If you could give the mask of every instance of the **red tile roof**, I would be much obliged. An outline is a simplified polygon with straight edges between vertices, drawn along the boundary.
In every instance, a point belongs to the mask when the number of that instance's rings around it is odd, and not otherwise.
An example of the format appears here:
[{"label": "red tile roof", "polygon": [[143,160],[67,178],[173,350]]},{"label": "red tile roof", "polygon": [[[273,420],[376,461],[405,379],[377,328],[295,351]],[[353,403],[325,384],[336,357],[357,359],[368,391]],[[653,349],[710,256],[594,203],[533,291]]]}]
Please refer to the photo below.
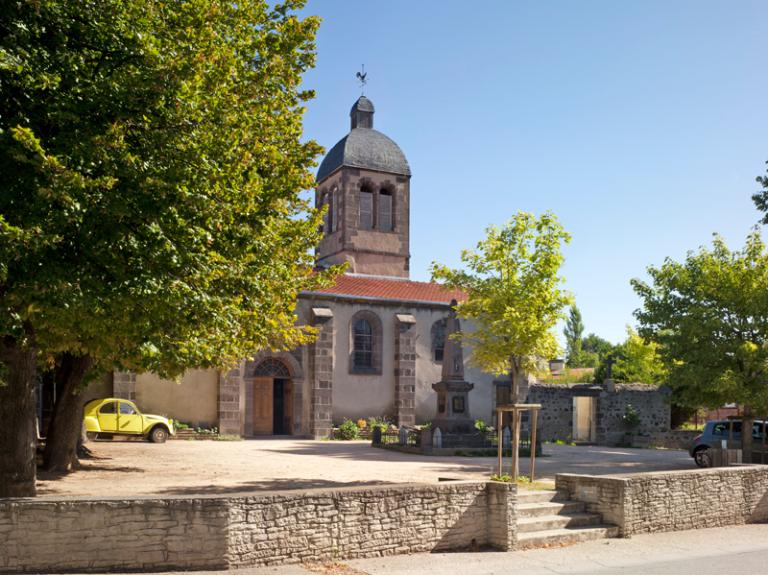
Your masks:
[{"label": "red tile roof", "polygon": [[334,286],[311,292],[304,292],[308,295],[312,293],[317,294],[336,295],[352,297],[369,298],[415,302],[443,303],[448,304],[453,299],[462,300],[466,299],[465,294],[458,290],[448,290],[436,283],[384,278],[373,276],[350,275],[346,274],[338,277]]}]

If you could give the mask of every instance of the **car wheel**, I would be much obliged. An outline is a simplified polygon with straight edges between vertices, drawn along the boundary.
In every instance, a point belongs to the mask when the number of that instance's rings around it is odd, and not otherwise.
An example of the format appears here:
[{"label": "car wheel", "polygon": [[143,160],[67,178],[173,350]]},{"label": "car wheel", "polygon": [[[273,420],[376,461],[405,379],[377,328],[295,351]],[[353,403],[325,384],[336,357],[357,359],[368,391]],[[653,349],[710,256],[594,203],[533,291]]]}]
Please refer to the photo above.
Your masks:
[{"label": "car wheel", "polygon": [[168,432],[164,427],[158,426],[153,428],[149,436],[150,441],[154,443],[164,443],[168,437]]},{"label": "car wheel", "polygon": [[701,448],[694,452],[694,461],[698,467],[705,468],[712,467],[712,452],[710,448],[706,447],[707,448]]}]

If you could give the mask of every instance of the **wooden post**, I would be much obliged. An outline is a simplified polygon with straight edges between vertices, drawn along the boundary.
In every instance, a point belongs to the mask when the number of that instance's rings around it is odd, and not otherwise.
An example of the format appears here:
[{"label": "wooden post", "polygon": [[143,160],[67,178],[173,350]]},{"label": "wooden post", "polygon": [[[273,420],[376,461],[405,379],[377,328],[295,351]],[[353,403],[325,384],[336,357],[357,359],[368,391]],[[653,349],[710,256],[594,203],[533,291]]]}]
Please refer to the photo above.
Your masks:
[{"label": "wooden post", "polygon": [[535,474],[535,467],[536,445],[537,419],[538,413],[538,409],[531,410],[532,418],[531,444],[530,461],[530,481],[533,485]]},{"label": "wooden post", "polygon": [[502,466],[503,444],[503,431],[502,429],[503,413],[501,409],[497,409],[497,430],[498,464],[498,475],[501,476],[503,468]]},{"label": "wooden post", "polygon": [[512,441],[512,467],[511,472],[512,482],[516,482],[519,471],[519,456],[520,434],[520,414],[518,409],[513,409],[512,414],[513,418],[512,422],[513,428],[512,432],[513,436]]}]

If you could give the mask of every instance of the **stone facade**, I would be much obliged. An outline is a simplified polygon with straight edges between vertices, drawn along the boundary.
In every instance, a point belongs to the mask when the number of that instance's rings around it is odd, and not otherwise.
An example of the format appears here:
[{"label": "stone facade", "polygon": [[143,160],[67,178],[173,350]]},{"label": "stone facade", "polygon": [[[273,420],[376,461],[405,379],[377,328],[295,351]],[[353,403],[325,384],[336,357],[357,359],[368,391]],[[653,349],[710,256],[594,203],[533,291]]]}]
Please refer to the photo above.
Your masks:
[{"label": "stone facade", "polygon": [[312,382],[310,416],[311,435],[316,438],[327,437],[331,434],[333,423],[332,399],[334,355],[334,319],[332,311],[328,308],[312,308],[313,326],[318,330],[317,339],[309,348],[310,370],[312,374]]},{"label": "stone facade", "polygon": [[113,374],[113,397],[131,400],[136,400],[136,374],[129,372],[123,372],[115,371]]},{"label": "stone facade", "polygon": [[415,425],[416,421],[415,408],[416,367],[415,334],[414,324],[417,322],[411,314],[395,314],[395,366],[394,370],[396,382],[395,387],[395,411],[398,424],[410,426]]},{"label": "stone facade", "polygon": [[571,499],[587,502],[589,510],[601,514],[604,520],[619,527],[621,536],[626,537],[636,534],[715,527],[768,521],[768,466],[741,466],[695,470],[621,475],[600,477],[570,474],[557,474],[556,487],[568,493]]},{"label": "stone facade", "polygon": [[595,412],[596,443],[614,445],[624,442],[625,431],[622,420],[628,405],[632,405],[640,417],[640,424],[634,433],[639,436],[652,436],[668,432],[670,428],[670,408],[666,388],[640,384],[615,384],[611,392],[601,387],[588,384],[550,384],[534,383],[529,386],[528,402],[542,404],[539,419],[539,433],[542,441],[569,440],[573,438],[574,414],[574,397],[592,397],[596,403]]},{"label": "stone facade", "polygon": [[120,500],[7,500],[0,503],[0,534],[5,542],[0,548],[0,572],[44,572],[126,570],[219,569],[282,564],[313,560],[343,559],[488,546],[502,550],[512,549],[516,540],[515,485],[474,482],[451,482],[428,485],[410,485],[295,491],[248,496]]}]

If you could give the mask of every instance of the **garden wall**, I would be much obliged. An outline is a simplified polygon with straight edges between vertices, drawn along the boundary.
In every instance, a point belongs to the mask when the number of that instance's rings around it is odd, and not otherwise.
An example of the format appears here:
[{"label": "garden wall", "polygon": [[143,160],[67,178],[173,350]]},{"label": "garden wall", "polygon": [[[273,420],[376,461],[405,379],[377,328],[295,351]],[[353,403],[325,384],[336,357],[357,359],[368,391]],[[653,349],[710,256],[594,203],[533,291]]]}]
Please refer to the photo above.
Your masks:
[{"label": "garden wall", "polygon": [[25,499],[0,501],[0,572],[39,572],[129,570],[218,569],[300,562],[306,560],[339,559],[488,546],[504,550],[513,548],[516,542],[515,485],[479,482],[450,482],[427,485],[404,485],[328,490],[302,490],[246,496],[182,498],[37,500]]},{"label": "garden wall", "polygon": [[768,521],[768,466],[740,466],[734,467],[608,476],[591,476],[571,474],[557,474],[556,479],[557,489],[567,492],[572,499],[587,502],[589,510],[603,515],[604,521],[618,525],[622,537],[628,537],[636,533],[647,533],[724,526]]}]

